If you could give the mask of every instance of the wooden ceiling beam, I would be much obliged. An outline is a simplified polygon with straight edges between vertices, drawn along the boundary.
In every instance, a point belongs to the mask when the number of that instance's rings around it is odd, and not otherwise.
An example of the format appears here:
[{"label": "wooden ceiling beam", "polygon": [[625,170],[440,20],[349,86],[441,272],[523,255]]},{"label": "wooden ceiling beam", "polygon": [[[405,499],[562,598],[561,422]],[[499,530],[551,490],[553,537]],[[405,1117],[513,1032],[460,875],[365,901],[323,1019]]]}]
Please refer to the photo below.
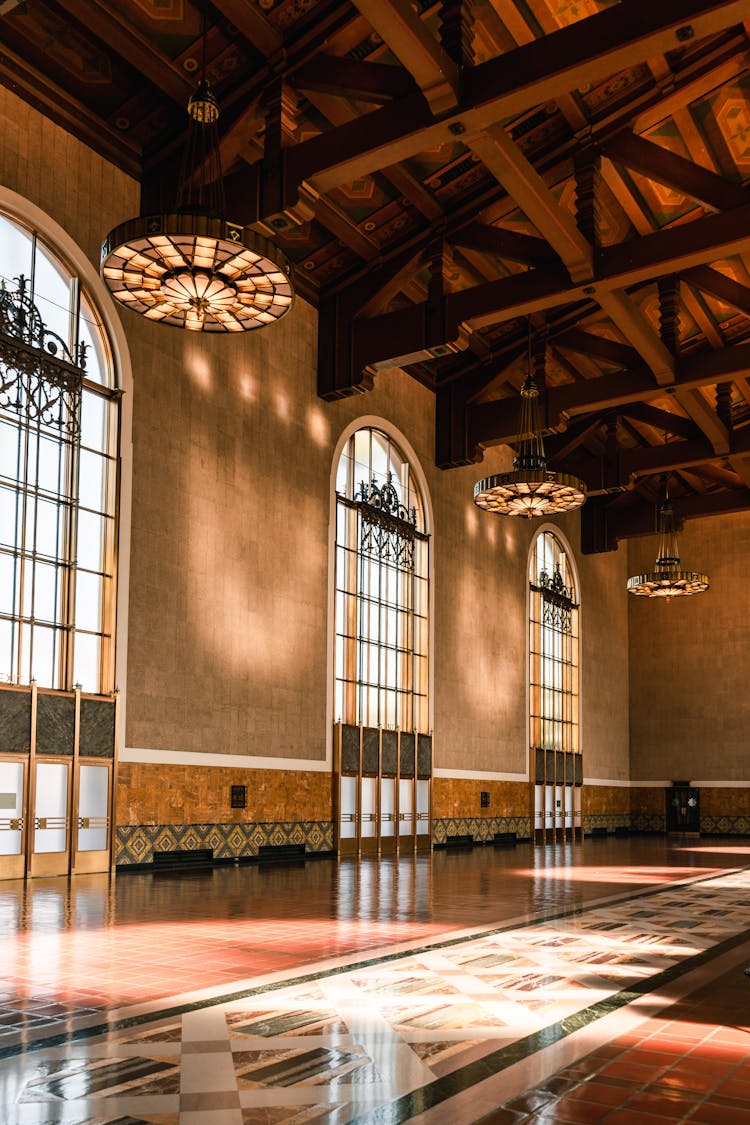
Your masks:
[{"label": "wooden ceiling beam", "polygon": [[499,124],[491,126],[477,136],[467,140],[468,145],[522,209],[525,215],[557,254],[575,282],[589,281],[593,274],[593,249],[581,233],[573,216],[563,209],[542,178],[503,126]]},{"label": "wooden ceiling beam", "polygon": [[667,433],[690,440],[699,437],[701,432],[698,426],[690,419],[676,413],[658,408],[648,403],[631,403],[625,404],[620,407],[621,412],[628,417],[646,424],[662,432]]},{"label": "wooden ceiling beam", "polygon": [[750,289],[708,265],[694,267],[682,273],[681,279],[704,292],[708,293],[743,313],[750,315]]},{"label": "wooden ceiling beam", "polygon": [[[600,272],[589,284],[572,284],[562,268],[543,267],[453,293],[439,299],[401,309],[377,318],[358,320],[354,326],[353,367],[369,365],[374,372],[411,363],[460,349],[462,335],[489,325],[593,297],[618,324],[664,385],[672,383],[674,359],[621,289],[679,271],[687,263],[692,267],[747,248],[750,238],[750,203],[732,211],[705,217],[669,230],[663,230],[602,250],[598,256]],[[440,325],[444,334],[442,340],[436,338]],[[429,323],[430,339],[424,334]]]},{"label": "wooden ceiling beam", "polygon": [[497,226],[488,225],[478,222],[471,222],[449,235],[449,240],[459,246],[478,250],[490,254],[495,254],[505,259],[521,264],[532,266],[552,264],[558,261],[558,257],[545,240]]},{"label": "wooden ceiling beam", "polygon": [[731,436],[725,425],[719,418],[715,410],[706,400],[699,389],[680,389],[676,394],[677,400],[684,409],[709,440],[714,451],[721,456],[729,452],[731,441]]},{"label": "wooden ceiling beam", "polygon": [[[294,205],[299,184],[308,179],[320,193],[447,142],[456,136],[469,136],[504,120],[657,54],[679,47],[678,29],[689,26],[698,39],[742,22],[745,0],[662,0],[658,5],[649,0],[629,0],[628,5],[617,5],[464,72],[461,105],[437,121],[420,96],[405,99],[396,106],[385,106],[368,115],[366,126],[361,120],[300,144],[288,153],[286,198],[281,202],[285,208]],[[369,6],[390,10],[393,0],[367,0]]]},{"label": "wooden ceiling beam", "polygon": [[0,48],[0,81],[51,120],[80,140],[94,151],[137,179],[141,173],[142,151],[127,136],[111,127],[108,122],[94,119],[85,106],[3,44]]},{"label": "wooden ceiling beam", "polygon": [[283,37],[263,15],[257,6],[244,0],[212,0],[213,5],[232,23],[248,42],[266,58],[270,58],[283,48]]},{"label": "wooden ceiling beam", "polygon": [[632,131],[640,135],[694,102],[701,99],[738,76],[746,69],[750,60],[746,36],[742,35],[731,46],[722,45],[716,53],[712,53],[705,59],[700,59],[685,75],[670,77],[666,83],[660,83],[660,96],[635,116],[632,125]]},{"label": "wooden ceiling beam", "polygon": [[612,363],[624,368],[633,367],[638,361],[638,354],[636,350],[628,345],[573,327],[555,338],[555,347],[560,347],[583,355],[594,356],[607,362]]},{"label": "wooden ceiling beam", "polygon": [[[582,510],[581,543],[583,554],[589,554],[614,550],[622,539],[657,534],[655,500],[646,503],[633,491],[628,497],[593,496]],[[750,508],[750,488],[734,488],[724,491],[701,492],[697,495],[674,497],[672,503],[678,525],[689,519],[704,518],[746,511]]]},{"label": "wooden ceiling beam", "polygon": [[444,215],[443,208],[430,190],[404,165],[394,164],[383,169],[382,173],[405,198],[426,218],[432,222],[444,222]]},{"label": "wooden ceiling beam", "polygon": [[637,477],[660,474],[682,468],[689,468],[710,460],[715,454],[709,442],[704,438],[672,442],[620,451],[620,478],[624,488]]},{"label": "wooden ceiling beam", "polygon": [[[750,242],[750,203],[746,203],[730,211],[705,216],[693,221],[645,235],[636,241],[632,240],[602,249],[599,253],[597,276],[599,280],[624,288],[650,281],[669,272],[683,273],[687,269],[746,251]],[[670,263],[668,269],[663,268],[666,262]]]},{"label": "wooden ceiling beam", "polygon": [[662,146],[628,131],[624,131],[604,143],[603,152],[608,158],[706,204],[719,211],[739,206],[748,201],[748,195],[741,186],[731,182],[691,161],[672,152]]},{"label": "wooden ceiling beam", "polygon": [[600,289],[595,296],[602,309],[649,366],[659,384],[664,385],[672,384],[674,378],[674,357],[660,337],[652,328],[639,308],[623,291]]},{"label": "wooden ceiling beam", "polygon": [[304,91],[310,90],[381,105],[413,93],[417,86],[410,75],[397,66],[338,57],[320,53],[293,73],[292,80],[294,85]]},{"label": "wooden ceiling beam", "polygon": [[[553,428],[572,416],[603,411],[626,404],[663,396],[664,389],[655,384],[646,366],[625,372],[617,372],[579,383],[547,388],[546,399],[549,426]],[[676,364],[677,386],[678,391],[688,391],[722,382],[730,382],[750,366],[750,344],[740,344],[715,352],[705,352],[677,358]],[[470,437],[475,444],[511,444],[518,439],[519,410],[516,397],[468,406]],[[745,444],[750,444],[750,432],[739,431],[732,436],[733,452],[745,452]]]},{"label": "wooden ceiling beam", "polygon": [[434,114],[447,113],[457,107],[459,96],[459,69],[406,0],[352,0],[355,7],[367,20],[393,54],[412,76],[422,92]]},{"label": "wooden ceiling beam", "polygon": [[[444,217],[442,208],[430,191],[403,165],[393,165],[382,170],[381,174],[389,182],[426,218],[433,222],[442,222]],[[356,110],[347,102],[332,95],[308,89],[307,96],[309,101],[335,126],[357,119]]]},{"label": "wooden ceiling beam", "polygon": [[570,456],[587,438],[601,426],[602,418],[598,416],[593,418],[588,417],[578,420],[569,426],[562,432],[545,439],[545,451],[548,463],[559,462]]},{"label": "wooden ceiling beam", "polygon": [[57,0],[59,6],[160,90],[180,106],[185,107],[189,98],[194,92],[196,84],[145,36],[135,27],[116,13],[116,8],[111,5],[104,6],[95,0]]},{"label": "wooden ceiling beam", "polygon": [[[744,487],[722,492],[716,492],[686,497],[675,497],[672,502],[675,515],[679,521],[729,514],[747,510],[750,506],[750,488]],[[613,506],[606,509],[607,538],[611,546],[607,549],[614,549],[619,540],[655,534],[654,507],[639,501],[630,505]]]}]

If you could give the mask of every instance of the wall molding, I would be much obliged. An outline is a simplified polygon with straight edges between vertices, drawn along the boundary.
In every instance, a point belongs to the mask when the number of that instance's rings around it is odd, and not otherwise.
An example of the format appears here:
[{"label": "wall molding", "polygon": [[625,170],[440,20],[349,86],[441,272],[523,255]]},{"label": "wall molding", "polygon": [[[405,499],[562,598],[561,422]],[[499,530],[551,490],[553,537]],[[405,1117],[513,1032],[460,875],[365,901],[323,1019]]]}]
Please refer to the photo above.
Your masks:
[{"label": "wall molding", "polygon": [[433,771],[433,778],[464,780],[497,781],[520,782],[528,783],[529,779],[528,773],[521,773],[441,768],[435,767]]},{"label": "wall molding", "polygon": [[141,763],[146,764],[203,766],[227,769],[243,769],[316,772],[330,772],[331,764],[329,760],[279,758],[245,755],[217,754],[193,751],[124,747],[119,754],[119,763]]}]

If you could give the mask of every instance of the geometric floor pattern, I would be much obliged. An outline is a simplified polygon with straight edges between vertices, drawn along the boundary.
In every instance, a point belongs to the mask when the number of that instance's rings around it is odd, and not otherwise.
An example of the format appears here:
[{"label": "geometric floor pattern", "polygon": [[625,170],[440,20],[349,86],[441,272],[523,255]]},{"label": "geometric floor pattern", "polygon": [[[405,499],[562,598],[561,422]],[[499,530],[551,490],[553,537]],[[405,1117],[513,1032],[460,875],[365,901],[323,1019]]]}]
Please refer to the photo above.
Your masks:
[{"label": "geometric floor pattern", "polygon": [[[0,1067],[4,1125],[309,1125],[391,1125],[414,1120],[436,1125],[555,1123],[641,1125],[686,1121],[701,1125],[746,1125],[750,1117],[750,979],[741,972],[750,954],[750,870],[737,869],[620,895],[499,926],[433,937],[421,944],[340,958],[193,996],[117,1011],[105,1029],[96,1013],[75,1020],[65,1035],[53,1037],[39,1025],[29,1050],[11,1049]],[[732,1022],[727,1027],[709,1007],[719,1001]]]}]

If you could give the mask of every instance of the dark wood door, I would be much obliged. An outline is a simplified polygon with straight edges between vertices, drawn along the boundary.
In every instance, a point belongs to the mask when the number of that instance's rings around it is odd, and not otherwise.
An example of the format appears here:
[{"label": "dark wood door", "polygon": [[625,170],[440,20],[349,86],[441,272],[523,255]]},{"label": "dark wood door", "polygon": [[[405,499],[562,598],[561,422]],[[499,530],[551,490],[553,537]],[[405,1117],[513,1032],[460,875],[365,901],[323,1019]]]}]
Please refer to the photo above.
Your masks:
[{"label": "dark wood door", "polygon": [[700,828],[699,789],[691,787],[679,787],[675,786],[666,790],[666,819],[668,832],[691,832],[698,833]]}]

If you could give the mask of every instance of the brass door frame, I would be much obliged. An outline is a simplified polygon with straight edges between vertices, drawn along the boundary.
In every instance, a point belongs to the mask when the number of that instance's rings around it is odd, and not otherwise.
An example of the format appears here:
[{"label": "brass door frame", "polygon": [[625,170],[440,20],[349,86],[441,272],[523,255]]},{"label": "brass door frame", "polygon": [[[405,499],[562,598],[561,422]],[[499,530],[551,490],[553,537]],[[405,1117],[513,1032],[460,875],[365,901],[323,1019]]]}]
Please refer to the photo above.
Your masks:
[{"label": "brass door frame", "polygon": [[[16,855],[0,855],[0,880],[6,880],[24,878],[26,871],[27,842],[29,819],[28,808],[29,758],[28,754],[8,753],[0,753],[0,761],[22,766],[22,805],[20,818],[3,817],[0,813],[0,831],[9,830],[19,830],[13,825],[16,819],[20,819],[21,841],[20,852]],[[8,821],[7,827],[3,822]]]},{"label": "brass door frame", "polygon": [[[113,764],[110,759],[88,758],[76,760],[74,772],[74,806],[71,813],[70,865],[71,874],[99,873],[109,871],[112,848],[113,828],[111,813],[112,806]],[[88,766],[106,768],[108,773],[107,784],[107,816],[103,818],[104,824],[83,824],[80,815],[80,770]],[[78,830],[83,827],[107,827],[107,842],[104,850],[90,851],[78,851]]]},{"label": "brass door frame", "polygon": [[[74,760],[72,756],[56,755],[34,755],[31,764],[31,777],[29,790],[28,861],[27,869],[29,877],[49,877],[69,874],[70,866],[72,827],[72,811],[74,776]],[[39,765],[62,764],[68,766],[66,814],[65,818],[66,836],[66,848],[59,852],[34,852],[34,833],[37,828],[48,827],[40,824],[36,815],[37,773]]]}]

